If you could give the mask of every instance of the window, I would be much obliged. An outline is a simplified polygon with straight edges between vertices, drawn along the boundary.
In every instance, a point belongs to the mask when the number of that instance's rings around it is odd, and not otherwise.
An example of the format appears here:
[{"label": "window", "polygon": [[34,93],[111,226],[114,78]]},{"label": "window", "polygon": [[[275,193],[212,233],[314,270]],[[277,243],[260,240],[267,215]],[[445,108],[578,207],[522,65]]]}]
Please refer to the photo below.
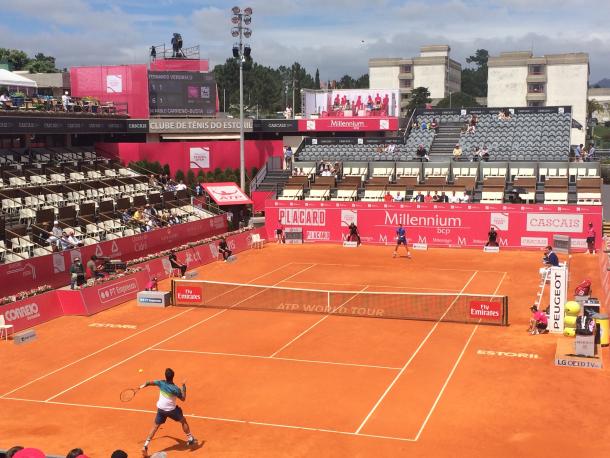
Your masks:
[{"label": "window", "polygon": [[528,101],[528,107],[541,107],[545,106],[543,101]]},{"label": "window", "polygon": [[404,88],[408,89],[412,88],[412,80],[400,80],[400,88]]},{"label": "window", "polygon": [[403,73],[412,73],[412,66],[410,65],[402,65],[400,69],[400,72]]},{"label": "window", "polygon": [[542,65],[529,65],[529,74],[532,75],[544,75],[545,71],[545,67]]},{"label": "window", "polygon": [[545,85],[540,83],[537,83],[533,84],[529,84],[528,87],[528,93],[544,93],[545,91]]}]

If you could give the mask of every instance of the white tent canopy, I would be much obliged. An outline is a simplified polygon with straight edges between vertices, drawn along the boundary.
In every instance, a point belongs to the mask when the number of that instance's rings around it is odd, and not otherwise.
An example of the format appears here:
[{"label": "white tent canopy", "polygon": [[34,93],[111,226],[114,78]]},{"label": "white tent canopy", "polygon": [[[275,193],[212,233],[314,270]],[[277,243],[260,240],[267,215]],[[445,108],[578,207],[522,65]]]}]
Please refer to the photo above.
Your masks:
[{"label": "white tent canopy", "polygon": [[37,87],[37,83],[34,81],[4,69],[0,69],[0,86],[22,87],[35,88]]}]

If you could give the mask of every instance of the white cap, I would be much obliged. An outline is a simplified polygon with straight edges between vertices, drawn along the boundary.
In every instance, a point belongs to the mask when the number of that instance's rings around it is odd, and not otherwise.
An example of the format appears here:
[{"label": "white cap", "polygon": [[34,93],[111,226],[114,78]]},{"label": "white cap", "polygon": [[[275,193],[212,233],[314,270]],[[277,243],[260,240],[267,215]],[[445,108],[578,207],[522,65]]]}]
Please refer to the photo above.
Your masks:
[{"label": "white cap", "polygon": [[59,223],[59,221],[55,220],[53,224],[56,225],[60,224]]}]

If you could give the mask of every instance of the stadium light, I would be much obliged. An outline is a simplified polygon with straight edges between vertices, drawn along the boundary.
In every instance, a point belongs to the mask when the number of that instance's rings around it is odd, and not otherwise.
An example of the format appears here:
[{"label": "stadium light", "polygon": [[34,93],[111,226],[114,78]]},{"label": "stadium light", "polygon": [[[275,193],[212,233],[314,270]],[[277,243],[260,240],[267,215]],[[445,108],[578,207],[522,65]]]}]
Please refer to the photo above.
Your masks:
[{"label": "stadium light", "polygon": [[234,6],[231,10],[233,15],[231,19],[232,26],[231,33],[234,38],[239,37],[239,42],[233,45],[232,52],[234,58],[238,59],[239,65],[239,77],[240,99],[239,105],[240,109],[240,186],[245,192],[245,159],[244,124],[243,84],[243,64],[246,59],[250,57],[251,51],[250,44],[243,44],[243,38],[250,38],[252,34],[252,30],[246,26],[251,24],[252,8],[247,7],[242,10],[238,6]]}]

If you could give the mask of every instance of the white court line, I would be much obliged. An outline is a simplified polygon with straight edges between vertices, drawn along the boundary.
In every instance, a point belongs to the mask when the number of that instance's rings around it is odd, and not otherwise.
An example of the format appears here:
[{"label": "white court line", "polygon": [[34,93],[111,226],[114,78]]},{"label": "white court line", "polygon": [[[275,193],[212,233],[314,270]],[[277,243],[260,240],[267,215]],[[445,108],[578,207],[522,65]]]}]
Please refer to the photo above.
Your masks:
[{"label": "white court line", "polygon": [[399,367],[394,367],[375,365],[362,364],[354,363],[338,362],[315,360],[311,360],[294,358],[278,357],[265,356],[261,355],[238,354],[232,353],[214,352],[190,350],[181,350],[171,349],[153,348],[152,351],[170,352],[181,353],[206,355],[236,357],[243,358],[264,359],[278,361],[300,362],[303,363],[329,365],[346,366],[390,370],[394,370],[396,371],[402,369]]},{"label": "white court line", "polygon": [[[368,284],[369,289],[370,287],[378,288],[390,288],[405,289],[422,290],[434,292],[437,291],[441,291],[455,293],[457,294],[460,291],[453,289],[432,288],[409,286],[385,285]],[[350,286],[354,286],[361,287],[361,284],[345,283],[329,282],[307,281],[298,281],[290,280],[289,283],[302,284],[312,284],[327,285]]]},{"label": "white court line", "polygon": [[[185,414],[185,417],[190,418],[212,421],[235,423],[249,425],[279,428],[334,434],[357,437],[362,437],[407,442],[414,442],[415,440],[411,438],[406,438],[389,436],[366,434],[357,434],[353,432],[303,426],[292,425],[255,421],[216,417],[205,416],[193,414]],[[2,400],[63,406],[118,411],[155,414],[156,410],[150,410],[120,407],[104,406],[86,404],[70,403],[55,401],[46,401],[16,398],[5,398]]]},{"label": "white court line", "polygon": [[[368,267],[375,270],[380,269],[388,270],[388,265],[355,264],[341,263],[318,263],[319,266],[330,266],[353,267]],[[475,271],[472,269],[442,268],[428,267],[415,266],[419,269],[425,271],[448,271],[467,272],[469,273]],[[478,272],[487,273],[487,272],[494,273],[505,273],[505,271],[489,270],[477,270]],[[409,265],[415,261],[412,259],[405,262]],[[309,263],[303,262],[293,262],[293,264],[307,264]]]},{"label": "white court line", "polygon": [[358,435],[362,429],[398,380],[416,356],[432,334],[436,329],[442,320],[457,301],[461,295],[474,278],[478,272],[476,270],[466,283],[460,292],[448,307],[441,317],[436,321],[434,325],[405,364],[370,411],[364,419],[356,431]]},{"label": "white court line", "polygon": [[[50,401],[69,391],[118,366],[142,354],[147,351],[172,339],[202,324],[234,307],[234,306],[227,308],[225,308],[214,314],[201,320],[194,324],[142,350],[134,354],[91,376],[51,397],[45,400]],[[315,264],[296,273],[295,275],[308,269],[316,265]]]},{"label": "white court line", "polygon": [[269,356],[272,358],[276,356],[279,353],[311,330],[330,316],[332,315],[332,313],[356,297],[360,292],[364,292],[367,288],[367,285],[359,291],[355,291],[353,295],[349,299],[345,301],[312,325],[294,338],[272,354]]},{"label": "white court line", "polygon": [[[479,327],[479,324],[477,324],[470,335],[463,348],[453,367],[444,383],[433,404],[425,419],[420,428],[415,438],[415,441],[419,440],[420,437],[424,429],[432,415],[444,392],[455,371],[461,360],[475,333]],[[505,272],[499,282],[492,296],[495,296],[497,293],[506,276],[506,272]]]},{"label": "white court line", "polygon": [[149,330],[176,318],[193,310],[195,308],[190,308],[164,320],[135,333],[91,353],[76,360],[26,383],[0,396],[2,398],[45,378],[74,365],[88,358],[96,355],[102,352]]},{"label": "white court line", "polygon": [[[45,374],[18,387],[0,396],[0,399],[24,388],[34,383],[85,360],[134,337],[169,321],[195,309],[192,307],[188,309],[135,333],[93,352],[59,368]],[[269,274],[288,266],[293,263],[287,263],[274,270],[270,271],[249,281],[253,282]]]}]

